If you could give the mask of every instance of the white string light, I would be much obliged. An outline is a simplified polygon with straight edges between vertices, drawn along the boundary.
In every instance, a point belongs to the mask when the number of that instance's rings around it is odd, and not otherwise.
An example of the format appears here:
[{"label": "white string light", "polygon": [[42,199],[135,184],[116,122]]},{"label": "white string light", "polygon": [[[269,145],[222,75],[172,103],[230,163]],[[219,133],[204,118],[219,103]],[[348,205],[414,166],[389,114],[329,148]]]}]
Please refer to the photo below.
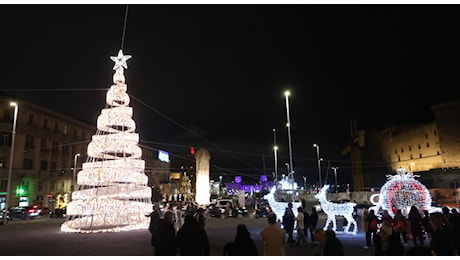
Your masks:
[{"label": "white string light", "polygon": [[405,168],[399,168],[396,175],[387,175],[388,181],[381,187],[380,192],[379,200],[376,206],[372,207],[377,214],[380,208],[383,210],[387,210],[391,216],[394,216],[397,210],[400,209],[404,215],[408,215],[411,206],[416,206],[418,210],[422,211],[425,210],[430,210],[432,199],[429,190],[422,184],[413,177],[419,177],[410,172],[406,172]]},{"label": "white string light", "polygon": [[[321,189],[319,193],[315,195],[315,198],[318,199],[324,212],[327,214],[327,219],[323,230],[327,230],[329,225],[332,223],[332,230],[337,232],[336,216],[343,216],[347,221],[347,225],[343,228],[345,233],[350,233],[348,234],[356,235],[358,230],[357,224],[353,216],[354,207],[356,206],[356,203],[351,202],[341,203],[336,203],[328,201],[326,196],[326,192],[330,185],[324,185]],[[353,225],[353,230],[350,231],[351,225]]]},{"label": "white string light", "polygon": [[61,231],[86,233],[103,232],[114,232],[147,229],[150,221],[148,216],[152,210],[151,197],[151,190],[148,186],[148,177],[144,174],[145,162],[141,159],[142,151],[138,144],[139,136],[135,132],[135,123],[132,117],[132,108],[128,107],[130,99],[126,92],[127,88],[122,68],[127,68],[126,60],[132,57],[119,50],[118,57],[110,57],[115,62],[113,79],[114,83],[106,94],[106,102],[110,107],[102,110],[97,122],[97,133],[92,138],[87,150],[88,160],[82,166],[82,170],[78,173],[77,180],[80,189],[72,193],[72,200],[67,206],[67,219],[61,226]]}]

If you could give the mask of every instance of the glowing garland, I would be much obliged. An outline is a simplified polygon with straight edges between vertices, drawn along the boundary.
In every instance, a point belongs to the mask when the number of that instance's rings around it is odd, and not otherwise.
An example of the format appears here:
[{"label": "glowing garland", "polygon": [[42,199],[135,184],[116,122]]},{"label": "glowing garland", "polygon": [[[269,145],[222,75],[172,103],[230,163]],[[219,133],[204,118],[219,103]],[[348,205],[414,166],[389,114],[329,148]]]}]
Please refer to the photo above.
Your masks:
[{"label": "glowing garland", "polygon": [[[327,219],[325,225],[323,229],[327,230],[330,224],[332,223],[332,230],[337,232],[336,216],[343,216],[347,221],[347,225],[343,228],[345,233],[350,233],[348,234],[356,235],[358,230],[357,224],[352,214],[356,205],[356,203],[349,202],[345,203],[336,203],[328,201],[326,197],[326,192],[330,185],[324,185],[321,189],[319,193],[315,195],[315,198],[319,200],[322,209],[327,215]],[[353,230],[350,231],[351,225],[353,225]]]},{"label": "glowing garland", "polygon": [[432,199],[429,190],[422,184],[418,181],[414,179],[415,175],[410,172],[408,174],[404,168],[399,168],[396,175],[387,175],[388,180],[381,188],[379,202],[372,208],[377,213],[380,208],[383,210],[387,210],[391,216],[394,216],[397,210],[400,209],[403,214],[407,216],[411,206],[416,206],[420,211],[425,210],[430,210]]},{"label": "glowing garland", "polygon": [[148,178],[144,173],[145,163],[141,158],[143,150],[138,146],[139,136],[135,132],[135,123],[132,118],[132,108],[128,107],[130,99],[127,93],[123,68],[127,68],[126,62],[131,56],[123,54],[121,49],[116,57],[110,57],[115,63],[114,68],[115,72],[113,78],[114,84],[107,93],[106,100],[109,108],[102,109],[101,113],[97,120],[97,131],[88,146],[88,160],[83,164],[82,169],[77,176],[78,191],[73,192],[72,197],[73,201],[67,205],[67,218],[61,226],[61,231],[86,233],[101,232],[112,232],[147,229],[150,221],[148,216],[152,210],[151,198],[151,189],[147,186]]}]

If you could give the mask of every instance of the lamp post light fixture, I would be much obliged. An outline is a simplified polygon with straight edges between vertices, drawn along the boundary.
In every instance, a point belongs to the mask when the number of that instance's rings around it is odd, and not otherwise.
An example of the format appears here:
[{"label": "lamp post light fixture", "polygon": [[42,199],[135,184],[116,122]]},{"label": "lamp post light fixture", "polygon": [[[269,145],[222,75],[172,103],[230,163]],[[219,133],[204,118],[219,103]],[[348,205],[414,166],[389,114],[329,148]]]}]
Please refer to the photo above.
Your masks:
[{"label": "lamp post light fixture", "polygon": [[288,134],[289,154],[289,161],[290,159],[288,174],[290,174],[290,179],[293,191],[292,198],[293,203],[295,201],[294,188],[294,175],[293,177],[294,172],[292,156],[292,151],[291,132],[291,128],[289,108],[289,101],[290,91],[285,91],[284,93],[286,102],[287,122],[286,126],[287,126],[288,130]]},{"label": "lamp post light fixture", "polygon": [[219,179],[219,196],[221,196],[222,182],[222,178],[223,178],[220,174]]},{"label": "lamp post light fixture", "polygon": [[319,145],[315,144],[313,144],[313,147],[316,147],[317,155],[318,170],[319,178],[319,188],[323,187],[322,186],[321,179],[321,165],[320,161],[321,161],[319,154]]},{"label": "lamp post light fixture", "polygon": [[9,202],[11,194],[11,180],[12,168],[14,152],[15,140],[16,131],[17,119],[18,109],[18,105],[16,102],[12,102],[11,101],[10,106],[14,107],[14,116],[13,120],[12,137],[11,147],[10,158],[8,174],[7,188],[7,192],[5,204],[5,209],[3,217],[3,224],[7,224],[7,217],[9,206]]},{"label": "lamp post light fixture", "polygon": [[78,153],[74,155],[73,173],[72,180],[71,191],[73,195],[74,189],[75,191],[76,175],[76,168],[77,158],[81,155]]},{"label": "lamp post light fixture", "polygon": [[336,193],[338,193],[338,189],[337,186],[338,188],[337,183],[337,171],[338,167],[332,167],[333,171],[334,171],[335,179],[335,183]]},{"label": "lamp post light fixture", "polygon": [[274,139],[274,148],[273,146],[274,154],[274,168],[275,166],[274,174],[275,174],[274,178],[275,186],[277,183],[277,178],[278,174],[277,169],[278,165],[277,167],[277,156],[278,146],[276,144],[276,129],[273,129]]}]

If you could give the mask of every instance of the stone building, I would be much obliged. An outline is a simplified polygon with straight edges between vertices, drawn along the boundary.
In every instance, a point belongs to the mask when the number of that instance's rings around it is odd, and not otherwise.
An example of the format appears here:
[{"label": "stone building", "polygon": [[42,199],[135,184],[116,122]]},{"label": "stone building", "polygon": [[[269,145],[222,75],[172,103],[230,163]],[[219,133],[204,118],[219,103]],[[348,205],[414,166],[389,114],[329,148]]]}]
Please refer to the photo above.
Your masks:
[{"label": "stone building", "polygon": [[[18,104],[18,113],[16,123],[15,145],[11,170],[11,195],[9,199],[9,207],[37,205],[41,207],[57,208],[66,206],[70,199],[72,188],[72,181],[74,173],[78,174],[78,170],[87,159],[87,147],[92,137],[96,132],[96,123],[87,123],[27,102],[0,95],[0,209],[5,208],[11,148],[14,108],[9,105],[12,100]],[[149,186],[159,182],[161,172],[166,171],[169,175],[169,163],[158,161],[157,150],[149,147],[142,146],[142,158],[145,162],[145,173],[149,178]]]}]

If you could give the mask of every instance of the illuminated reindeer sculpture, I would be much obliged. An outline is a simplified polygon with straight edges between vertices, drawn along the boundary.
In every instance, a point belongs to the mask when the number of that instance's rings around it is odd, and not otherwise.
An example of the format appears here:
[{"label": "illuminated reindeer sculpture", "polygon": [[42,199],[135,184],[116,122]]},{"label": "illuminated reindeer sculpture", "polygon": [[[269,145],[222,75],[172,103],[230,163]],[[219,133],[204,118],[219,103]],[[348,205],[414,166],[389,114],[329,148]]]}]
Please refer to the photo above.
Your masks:
[{"label": "illuminated reindeer sculpture", "polygon": [[[275,196],[276,188],[277,187],[273,186],[268,194],[267,194],[262,198],[266,199],[269,203],[270,207],[277,217],[277,221],[281,222],[286,209],[288,206],[288,202],[280,202],[276,201]],[[295,216],[297,216],[297,208],[302,206],[300,205],[303,205],[299,202],[294,202],[293,205],[293,211]]]},{"label": "illuminated reindeer sculpture", "polygon": [[[347,224],[344,228],[344,232],[350,234],[356,235],[357,231],[357,224],[355,220],[352,215],[355,207],[357,203],[350,203],[352,202],[344,203],[334,203],[327,200],[326,196],[326,192],[330,185],[324,185],[321,189],[319,193],[314,198],[318,199],[324,212],[327,214],[327,220],[324,227],[324,230],[327,230],[330,223],[332,222],[333,226],[333,231],[336,231],[337,227],[336,220],[336,216],[343,216],[347,220]],[[351,223],[353,226],[353,231],[349,231]]]}]

